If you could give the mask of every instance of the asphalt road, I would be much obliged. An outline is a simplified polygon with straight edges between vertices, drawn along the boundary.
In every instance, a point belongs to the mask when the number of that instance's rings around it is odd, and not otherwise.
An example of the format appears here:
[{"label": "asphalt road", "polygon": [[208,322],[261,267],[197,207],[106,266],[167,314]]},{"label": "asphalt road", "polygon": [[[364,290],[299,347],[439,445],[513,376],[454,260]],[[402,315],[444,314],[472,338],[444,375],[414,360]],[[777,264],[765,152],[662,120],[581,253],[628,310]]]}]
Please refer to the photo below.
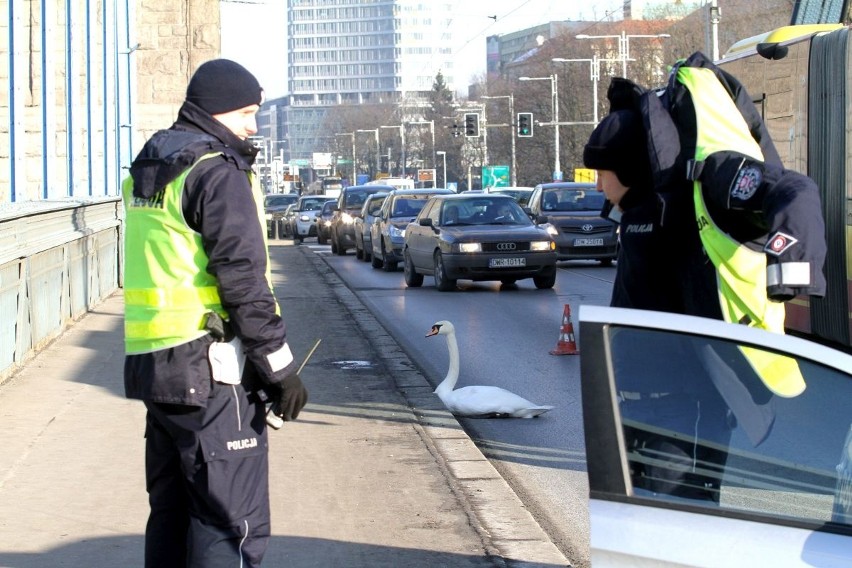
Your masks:
[{"label": "asphalt road", "polygon": [[[556,286],[551,290],[536,290],[531,280],[522,280],[513,288],[503,288],[499,282],[476,283],[460,281],[460,290],[448,293],[436,291],[431,277],[427,277],[422,288],[406,288],[401,270],[392,274],[371,268],[370,264],[357,260],[352,252],[343,257],[330,254],[330,248],[309,242],[305,243],[324,259],[405,350],[434,386],[444,378],[448,367],[448,351],[443,337],[424,338],[434,322],[447,319],[455,325],[460,352],[460,386],[478,384],[504,387],[536,403],[553,405],[557,408],[536,419],[462,419],[463,426],[566,556],[577,566],[587,565],[589,534],[587,486],[579,376],[579,356],[554,356],[548,352],[556,347],[566,304],[570,307],[572,325],[578,331],[577,316],[583,304],[608,305],[614,269],[594,262],[560,263]],[[582,350],[582,339],[575,333],[577,344]]]}]

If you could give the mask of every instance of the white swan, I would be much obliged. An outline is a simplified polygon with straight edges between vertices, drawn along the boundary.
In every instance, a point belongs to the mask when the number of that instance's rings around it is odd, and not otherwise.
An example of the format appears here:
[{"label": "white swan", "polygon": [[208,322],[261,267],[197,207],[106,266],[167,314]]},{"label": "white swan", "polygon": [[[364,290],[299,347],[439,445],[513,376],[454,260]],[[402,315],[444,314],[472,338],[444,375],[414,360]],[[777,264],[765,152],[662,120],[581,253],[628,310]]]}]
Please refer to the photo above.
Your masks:
[{"label": "white swan", "polygon": [[449,369],[445,378],[434,391],[450,412],[456,415],[471,417],[500,417],[533,418],[554,408],[550,406],[537,405],[507,390],[492,386],[469,386],[454,390],[459,375],[459,355],[454,326],[448,321],[439,321],[432,326],[426,337],[445,335],[449,353]]}]

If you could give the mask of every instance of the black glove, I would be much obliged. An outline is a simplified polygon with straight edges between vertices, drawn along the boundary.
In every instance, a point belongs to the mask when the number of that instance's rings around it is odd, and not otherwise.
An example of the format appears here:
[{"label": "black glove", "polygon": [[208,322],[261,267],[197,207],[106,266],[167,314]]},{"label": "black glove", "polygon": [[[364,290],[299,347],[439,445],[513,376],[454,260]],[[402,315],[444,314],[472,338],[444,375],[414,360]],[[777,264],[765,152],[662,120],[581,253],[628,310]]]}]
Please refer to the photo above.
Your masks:
[{"label": "black glove", "polygon": [[291,421],[296,419],[308,400],[308,393],[301,380],[298,373],[293,373],[278,383],[272,384],[268,390],[272,400],[271,412],[285,421]]}]

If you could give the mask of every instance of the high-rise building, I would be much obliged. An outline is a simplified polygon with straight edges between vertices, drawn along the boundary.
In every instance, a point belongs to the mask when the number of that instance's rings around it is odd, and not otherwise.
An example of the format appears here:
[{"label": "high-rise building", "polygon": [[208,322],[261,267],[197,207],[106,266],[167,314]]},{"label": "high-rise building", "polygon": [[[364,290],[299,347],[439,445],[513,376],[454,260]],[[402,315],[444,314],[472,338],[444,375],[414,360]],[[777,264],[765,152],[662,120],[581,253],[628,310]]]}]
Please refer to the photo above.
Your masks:
[{"label": "high-rise building", "polygon": [[445,1],[429,2],[422,0],[288,0],[288,96],[269,103],[278,103],[274,119],[281,125],[276,130],[288,140],[287,154],[290,160],[304,163],[313,153],[329,146],[328,139],[336,133],[323,131],[327,109],[341,105],[392,103],[415,107],[428,96],[438,72],[442,74],[449,87],[453,89],[452,40],[450,4]]}]

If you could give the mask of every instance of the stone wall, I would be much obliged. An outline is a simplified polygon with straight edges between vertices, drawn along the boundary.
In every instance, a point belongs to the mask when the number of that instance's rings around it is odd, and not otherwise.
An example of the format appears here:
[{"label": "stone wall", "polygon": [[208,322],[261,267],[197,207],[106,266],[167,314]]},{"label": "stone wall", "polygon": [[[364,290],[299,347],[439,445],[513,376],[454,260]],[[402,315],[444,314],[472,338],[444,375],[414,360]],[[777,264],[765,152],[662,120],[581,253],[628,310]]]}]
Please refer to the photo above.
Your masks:
[{"label": "stone wall", "polygon": [[219,0],[182,0],[177,2],[158,0],[137,0],[136,32],[139,44],[136,57],[137,99],[135,129],[137,149],[155,130],[170,126],[184,98],[187,84],[193,72],[201,63],[219,56],[221,43],[220,34]]}]

